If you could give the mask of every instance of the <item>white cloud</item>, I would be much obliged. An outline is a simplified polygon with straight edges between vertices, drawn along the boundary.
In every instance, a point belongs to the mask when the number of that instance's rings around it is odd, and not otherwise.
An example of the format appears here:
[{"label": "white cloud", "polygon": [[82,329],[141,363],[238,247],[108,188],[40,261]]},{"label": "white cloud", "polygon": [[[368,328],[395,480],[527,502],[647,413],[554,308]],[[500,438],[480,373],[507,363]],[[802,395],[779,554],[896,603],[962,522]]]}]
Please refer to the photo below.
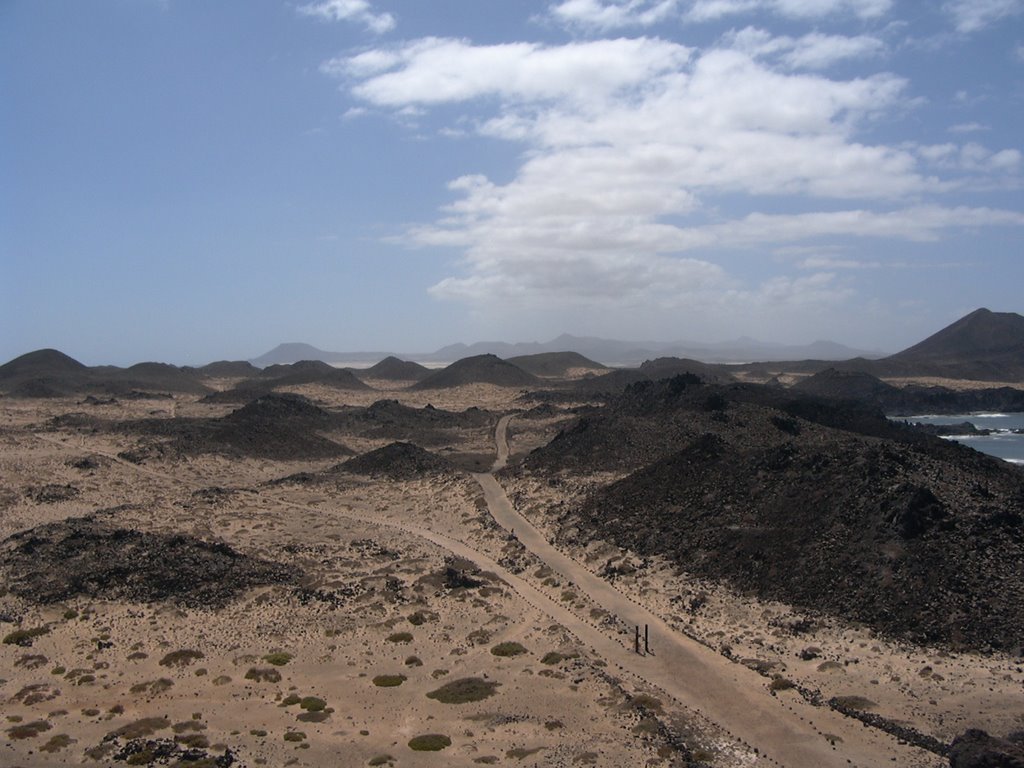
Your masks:
[{"label": "white cloud", "polygon": [[889,11],[892,5],[891,0],[694,0],[686,13],[686,19],[697,22],[718,20],[726,17],[755,12],[770,13],[793,19],[815,19],[835,15],[852,15],[864,19],[871,19],[883,16]]},{"label": "white cloud", "polygon": [[676,12],[679,0],[564,0],[549,9],[552,16],[566,25],[604,30],[608,30],[626,27],[647,27],[665,20]]},{"label": "white cloud", "polygon": [[[990,209],[922,204],[920,200],[954,189],[958,181],[925,170],[997,174],[1020,163],[1017,150],[990,151],[976,145],[873,145],[857,138],[875,117],[908,108],[907,82],[890,74],[844,79],[791,70],[880,51],[874,39],[814,35],[782,39],[748,28],[699,54],[673,42],[651,38],[588,41],[550,47],[526,42],[477,47],[463,40],[429,38],[331,60],[322,69],[344,80],[354,98],[396,115],[446,105],[458,113],[455,124],[441,129],[447,135],[482,135],[520,143],[526,150],[512,179],[500,184],[482,175],[461,176],[449,185],[453,200],[435,223],[410,229],[404,238],[409,244],[455,248],[464,253],[461,270],[430,289],[436,297],[477,302],[542,302],[550,298],[579,306],[709,306],[725,300],[767,306],[844,301],[851,289],[836,273],[853,269],[854,258],[804,262],[813,275],[771,278],[753,286],[742,285],[706,254],[722,249],[759,254],[776,247],[814,245],[822,255],[838,240],[874,238],[927,242],[957,228],[1024,225],[1024,214]],[[785,200],[787,213],[758,213],[759,199]]]},{"label": "white cloud", "polygon": [[298,7],[300,13],[327,21],[353,21],[364,25],[373,32],[380,34],[392,30],[396,25],[396,19],[389,13],[379,13],[374,11],[371,4],[368,0],[321,0]]},{"label": "white cloud", "polygon": [[851,37],[838,35],[827,35],[815,32],[796,38],[785,36],[774,36],[764,30],[749,27],[729,33],[725,38],[728,47],[743,51],[754,57],[774,59],[788,68],[820,70],[847,59],[869,58],[881,54],[885,49],[885,44],[878,38],[864,35]]},{"label": "white cloud", "polygon": [[591,41],[552,47],[531,43],[513,43],[489,46],[474,46],[466,41],[446,38],[426,38],[389,50],[372,50],[353,57],[330,60],[321,67],[326,73],[347,75],[360,80],[353,88],[353,93],[360,98],[381,106],[462,102],[484,96],[494,96],[517,101],[530,101],[559,99],[581,102],[603,101],[622,89],[638,87],[665,73],[677,70],[690,58],[690,49],[670,42],[643,38]]},{"label": "white cloud", "polygon": [[1015,149],[1006,149],[995,152],[975,142],[971,142],[963,145],[948,143],[936,145],[921,145],[916,148],[919,155],[927,161],[938,167],[986,175],[1001,173],[1013,173],[1021,166],[1022,153]]},{"label": "white cloud", "polygon": [[1024,0],[952,0],[944,5],[945,10],[951,15],[957,32],[966,33],[975,32],[985,28],[1002,19],[1024,12]]},{"label": "white cloud", "polygon": [[883,262],[877,261],[868,261],[852,259],[840,259],[832,257],[822,256],[814,256],[803,259],[798,266],[803,269],[808,269],[819,270],[823,269],[832,270],[848,270],[879,269],[886,266]]},{"label": "white cloud", "polygon": [[549,7],[550,16],[566,26],[606,32],[611,30],[634,27],[649,27],[673,18],[700,23],[747,14],[771,14],[791,19],[814,20],[830,16],[851,15],[861,19],[873,19],[886,15],[892,6],[892,0],[564,0]]},{"label": "white cloud", "polygon": [[988,127],[977,122],[969,122],[951,126],[948,130],[952,133],[970,133],[988,130]]}]

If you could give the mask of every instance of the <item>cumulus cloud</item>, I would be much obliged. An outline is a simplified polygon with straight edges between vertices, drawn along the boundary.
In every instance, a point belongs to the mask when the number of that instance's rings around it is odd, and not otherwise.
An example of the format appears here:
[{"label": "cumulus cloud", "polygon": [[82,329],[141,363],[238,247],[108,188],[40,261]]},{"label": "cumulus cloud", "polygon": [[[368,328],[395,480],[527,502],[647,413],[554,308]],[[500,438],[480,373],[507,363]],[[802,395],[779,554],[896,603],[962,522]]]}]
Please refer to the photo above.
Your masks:
[{"label": "cumulus cloud", "polygon": [[793,19],[814,19],[837,15],[852,15],[862,19],[873,19],[886,15],[892,6],[891,0],[694,0],[685,14],[688,20],[697,22],[712,21],[728,17],[755,12],[770,13]]},{"label": "cumulus cloud", "polygon": [[839,15],[854,16],[861,19],[873,19],[886,15],[892,6],[891,0],[564,0],[549,7],[551,17],[566,26],[604,32],[625,28],[649,27],[673,18],[693,22],[707,22],[745,14],[766,13],[791,19],[810,20]]},{"label": "cumulus cloud", "polygon": [[744,51],[752,56],[771,59],[790,69],[802,69],[823,70],[843,60],[875,57],[885,51],[885,44],[878,38],[865,35],[856,36],[828,35],[815,32],[796,38],[785,36],[773,36],[767,31],[751,27],[729,33],[725,39],[729,47]]},{"label": "cumulus cloud", "polygon": [[971,142],[963,145],[949,143],[934,145],[924,145],[917,147],[918,153],[927,161],[939,167],[987,175],[1000,172],[1013,173],[1021,166],[1022,153],[1015,149],[1008,149],[993,151],[975,142]]},{"label": "cumulus cloud", "polygon": [[651,39],[625,39],[572,43],[560,46],[544,46],[532,43],[513,43],[476,47],[464,39],[426,38],[386,50],[371,50],[352,57],[333,59],[321,66],[325,72],[357,78],[352,91],[357,97],[381,106],[422,105],[462,102],[485,96],[495,96],[522,102],[553,100],[584,102],[604,101],[623,89],[640,86],[658,76],[679,69],[690,57],[690,49],[673,43]]},{"label": "cumulus cloud", "polygon": [[[458,114],[456,125],[439,129],[515,142],[525,149],[517,171],[503,184],[477,173],[450,182],[451,201],[434,223],[411,228],[404,237],[407,244],[455,248],[463,253],[461,270],[430,288],[435,297],[480,302],[558,302],[583,306],[680,307],[721,306],[722,301],[767,307],[844,301],[852,289],[837,273],[849,274],[854,260],[806,261],[797,276],[779,275],[752,286],[740,284],[709,255],[718,251],[763,253],[777,247],[813,245],[823,253],[837,240],[877,238],[929,242],[958,227],[1024,226],[1024,214],[994,209],[923,204],[921,200],[956,188],[946,170],[984,174],[1012,171],[1021,159],[1017,150],[990,151],[976,144],[927,147],[870,143],[860,138],[877,117],[908,108],[907,81],[887,73],[845,79],[827,77],[819,70],[840,59],[878,55],[884,48],[875,38],[827,36],[777,37],[749,27],[702,51],[657,38],[597,40],[554,45],[527,43],[476,45],[460,39],[426,38],[326,61],[322,70],[343,80],[350,93],[363,104],[396,115],[444,106]],[[883,13],[888,3],[778,2],[791,12]],[[759,212],[761,200],[787,200],[786,213]],[[638,12],[656,3],[615,4]],[[577,10],[609,4],[576,4]],[[743,203],[721,207],[723,198]]]},{"label": "cumulus cloud", "polygon": [[972,33],[983,29],[1005,18],[1024,13],[1024,0],[952,0],[943,6],[952,18],[956,31],[963,33]]},{"label": "cumulus cloud", "polygon": [[569,26],[592,28],[604,31],[624,27],[647,27],[665,20],[675,13],[679,4],[677,0],[620,0],[619,2],[603,0],[566,0],[550,7],[550,13],[555,19]]},{"label": "cumulus cloud", "polygon": [[366,0],[321,0],[298,7],[300,13],[327,21],[352,21],[363,24],[370,30],[379,34],[389,31],[396,26],[396,19],[389,13],[379,13],[374,11],[371,3]]}]

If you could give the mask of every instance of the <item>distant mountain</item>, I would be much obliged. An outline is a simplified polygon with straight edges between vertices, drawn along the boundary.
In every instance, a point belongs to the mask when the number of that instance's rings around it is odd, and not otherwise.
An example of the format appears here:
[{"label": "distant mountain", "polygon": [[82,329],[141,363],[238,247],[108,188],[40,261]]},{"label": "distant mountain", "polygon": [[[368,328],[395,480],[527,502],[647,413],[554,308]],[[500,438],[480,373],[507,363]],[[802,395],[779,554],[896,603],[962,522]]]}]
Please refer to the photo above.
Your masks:
[{"label": "distant mountain", "polygon": [[[486,341],[470,344],[460,343],[448,345],[429,353],[406,353],[399,356],[402,360],[424,363],[448,363],[470,357],[488,354],[506,359],[572,351],[604,366],[638,366],[644,361],[659,357],[691,358],[706,363],[736,363],[754,361],[805,360],[844,360],[859,356],[878,358],[881,353],[854,349],[834,342],[819,341],[806,345],[781,345],[743,338],[734,341],[703,344],[687,341],[660,342],[619,340],[563,334],[547,342],[520,342]],[[322,350],[304,343],[285,343],[250,361],[259,368],[277,364],[289,364],[304,360],[319,360],[333,364],[360,363],[395,356],[385,352],[335,352]]]},{"label": "distant mountain", "polygon": [[280,344],[268,352],[250,360],[253,365],[261,368],[273,365],[290,365],[302,361],[317,360],[329,363],[363,363],[373,360],[381,360],[387,357],[392,353],[375,351],[357,352],[338,352],[326,351],[305,343],[294,342]]},{"label": "distant mountain", "polygon": [[249,361],[257,367],[264,368],[274,365],[290,365],[305,360],[320,360],[326,362],[339,361],[339,353],[324,351],[306,343],[292,342],[290,343],[283,343],[266,353]]}]

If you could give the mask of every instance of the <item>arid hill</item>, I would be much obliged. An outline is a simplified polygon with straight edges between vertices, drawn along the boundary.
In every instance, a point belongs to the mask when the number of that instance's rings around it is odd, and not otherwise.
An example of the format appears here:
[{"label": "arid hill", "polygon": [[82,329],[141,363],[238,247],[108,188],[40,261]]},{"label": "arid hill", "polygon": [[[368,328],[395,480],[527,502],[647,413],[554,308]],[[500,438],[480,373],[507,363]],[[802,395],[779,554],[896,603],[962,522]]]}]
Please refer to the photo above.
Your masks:
[{"label": "arid hill", "polygon": [[1018,366],[1024,365],[1024,317],[1015,313],[998,313],[982,308],[967,315],[919,343],[888,358],[887,362],[900,362],[906,364],[929,364],[957,367],[967,363]]},{"label": "arid hill", "polygon": [[506,358],[506,361],[537,377],[557,378],[566,376],[574,371],[588,371],[596,373],[604,373],[610,370],[607,366],[596,362],[578,353],[570,351],[550,352]]},{"label": "arid hill", "polygon": [[420,408],[411,407],[394,400],[380,400],[367,407],[351,407],[343,409],[337,416],[337,425],[346,431],[362,437],[378,439],[413,440],[420,445],[434,445],[450,442],[454,430],[477,429],[488,429],[496,422],[496,416],[475,406],[460,412],[454,412],[436,408],[430,405]]},{"label": "arid hill", "polygon": [[370,367],[355,374],[364,379],[377,379],[387,381],[418,381],[429,375],[430,369],[411,361],[405,361],[393,356],[389,356]]},{"label": "arid hill", "polygon": [[[280,460],[328,458],[352,455],[352,450],[322,435],[337,425],[337,416],[321,409],[302,396],[285,393],[271,393],[259,397],[225,416],[218,418],[149,419],[116,423],[106,428],[141,436],[144,442],[135,449],[124,454],[124,458],[141,463],[155,457],[212,453]],[[83,429],[97,429],[96,424],[82,424]]]},{"label": "arid hill", "polygon": [[287,391],[289,388],[309,384],[318,384],[341,390],[367,390],[371,388],[361,381],[350,371],[334,367],[324,362],[307,360],[292,364],[273,365],[259,371],[257,375],[243,380],[230,389],[210,394],[206,399],[206,402],[243,403],[274,392]]},{"label": "arid hill", "polygon": [[17,378],[51,376],[58,376],[85,372],[89,368],[80,362],[58,350],[52,349],[41,349],[20,356],[0,366],[0,381],[6,382]]},{"label": "arid hill", "polygon": [[640,366],[640,370],[653,380],[659,380],[683,374],[694,374],[709,383],[723,383],[734,380],[732,376],[720,366],[706,364],[696,360],[671,357],[663,357],[646,361]]},{"label": "arid hill", "polygon": [[215,362],[193,369],[184,369],[195,372],[202,376],[210,378],[247,378],[257,376],[260,370],[247,361],[229,361],[225,360]]},{"label": "arid hill", "polygon": [[442,369],[431,373],[410,388],[416,390],[445,389],[473,383],[484,383],[507,387],[524,387],[538,384],[538,379],[534,376],[513,364],[503,360],[492,354],[486,354],[461,359]]},{"label": "arid hill", "polygon": [[414,479],[419,477],[456,472],[455,467],[446,459],[409,442],[395,442],[382,447],[354,457],[336,467],[333,471],[338,473],[367,475],[373,477],[382,477],[397,481]]},{"label": "arid hill", "polygon": [[1007,566],[1024,558],[1024,471],[965,447],[923,435],[887,421],[879,411],[849,403],[836,404],[752,386],[713,387],[684,377],[629,388],[620,399],[580,420],[526,460],[525,471],[549,477],[569,468],[574,476],[609,469],[623,473],[622,480],[594,489],[581,504],[561,514],[561,536],[574,544],[601,537],[645,555],[664,555],[686,571],[727,582],[750,593],[863,622],[882,632],[921,641],[981,648],[1017,649],[1024,626],[1024,574]]},{"label": "arid hill", "polygon": [[846,372],[861,372],[880,377],[938,377],[979,381],[1009,382],[1024,381],[1024,317],[1015,313],[998,313],[980,308],[920,342],[894,355],[880,359],[855,358],[843,361],[805,360],[766,363],[760,362],[732,366],[733,371],[767,375],[778,371],[811,374],[831,368]]},{"label": "arid hill", "polygon": [[139,363],[126,369],[113,366],[88,367],[56,350],[44,349],[21,356],[0,367],[0,389],[16,396],[33,397],[56,397],[92,393],[122,395],[141,390],[147,391],[201,394],[211,391],[189,370],[162,363]]}]

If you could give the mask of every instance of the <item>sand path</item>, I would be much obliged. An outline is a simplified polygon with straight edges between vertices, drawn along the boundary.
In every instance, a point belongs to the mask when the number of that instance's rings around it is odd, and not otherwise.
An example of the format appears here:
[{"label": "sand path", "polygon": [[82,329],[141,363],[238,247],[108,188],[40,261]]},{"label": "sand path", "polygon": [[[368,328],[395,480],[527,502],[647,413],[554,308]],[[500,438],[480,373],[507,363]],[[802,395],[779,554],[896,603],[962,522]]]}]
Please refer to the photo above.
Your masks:
[{"label": "sand path", "polygon": [[[561,576],[570,581],[599,605],[632,626],[650,627],[651,655],[635,654],[631,634],[625,646],[579,618],[560,605],[544,597],[515,577],[510,582],[521,594],[563,624],[606,660],[668,693],[685,706],[705,716],[757,750],[766,760],[795,768],[807,766],[845,766],[938,765],[938,756],[898,743],[892,737],[828,709],[811,706],[792,691],[772,696],[763,677],[739,664],[730,661],[692,639],[671,629],[665,622],[556,549],[527,519],[516,511],[493,474],[476,474],[493,517],[503,528],[513,532],[522,544]],[[496,429],[497,458],[493,471],[503,468],[508,456],[507,428],[510,417],[502,417]],[[842,739],[835,747],[825,735]]]},{"label": "sand path", "polygon": [[[596,603],[629,624],[651,628],[651,655],[638,655],[633,650],[633,634],[624,640],[585,620],[470,545],[422,527],[343,510],[334,510],[343,516],[388,528],[401,530],[431,542],[500,576],[528,603],[562,625],[608,665],[641,680],[725,729],[736,739],[759,750],[760,763],[800,768],[842,766],[933,766],[942,764],[935,755],[901,744],[887,735],[826,709],[812,707],[790,691],[775,697],[768,692],[764,678],[743,666],[731,662],[688,637],[675,632],[657,616],[638,605],[578,563],[555,549],[528,520],[516,511],[492,473],[473,475],[482,487],[489,510],[498,523],[514,533],[522,544]],[[188,486],[197,486],[192,480],[132,464],[113,453],[93,451],[138,472]],[[504,467],[509,454],[506,416],[500,420],[496,430],[497,459],[492,472]],[[47,436],[37,433],[39,440],[69,448]],[[278,499],[287,506],[306,509],[305,505]],[[840,737],[836,747],[825,736]]]}]

